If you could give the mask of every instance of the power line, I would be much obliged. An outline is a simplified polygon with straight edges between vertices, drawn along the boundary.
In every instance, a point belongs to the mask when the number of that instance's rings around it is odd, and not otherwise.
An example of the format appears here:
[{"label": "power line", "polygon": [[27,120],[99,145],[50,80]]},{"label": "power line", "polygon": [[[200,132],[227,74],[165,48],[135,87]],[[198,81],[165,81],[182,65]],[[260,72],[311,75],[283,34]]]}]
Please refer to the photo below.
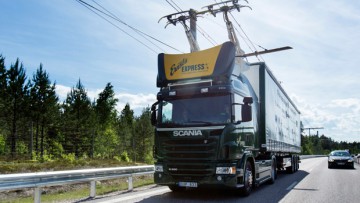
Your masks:
[{"label": "power line", "polygon": [[144,36],[145,35],[151,38],[152,38],[152,37],[131,26],[127,24],[116,16],[116,15],[112,13],[108,10],[102,6],[94,0],[92,0],[94,3],[103,9],[111,15],[113,19],[114,19],[123,24],[127,26],[136,32],[146,40],[164,52],[165,52],[162,48],[158,46],[154,43]]},{"label": "power line", "polygon": [[149,49],[155,53],[157,53],[157,52],[147,45],[141,41],[134,37],[124,30],[115,24],[110,21],[93,10],[91,9],[91,5],[89,8],[87,5],[87,3],[86,3],[81,0],[75,0],[77,1],[82,5],[97,15],[101,18],[103,19],[114,26],[115,27],[119,29],[119,30],[123,32],[130,37],[137,41],[141,44]]},{"label": "power line", "polygon": [[199,26],[197,25],[198,28],[200,33],[214,46],[216,46],[217,42],[209,35],[204,31],[206,30],[204,30]]},{"label": "power line", "polygon": [[[164,45],[181,53],[183,53],[181,51],[165,43],[160,40],[145,33],[131,26],[120,19],[115,15],[99,4],[94,1],[93,2],[95,3],[107,12],[108,13],[106,13],[98,8],[97,8],[90,4],[85,2],[82,0],[75,0],[79,3],[93,12],[102,18],[128,35],[146,47],[157,53],[157,52],[136,38],[132,36],[124,30],[107,19],[103,16],[96,12],[99,12],[106,16],[111,18],[114,20],[119,22],[128,27],[139,34],[139,35],[143,35],[142,37],[146,36]],[[151,42],[152,44],[162,50],[162,49]],[[150,42],[148,39],[147,40]]]},{"label": "power line", "polygon": [[[165,1],[174,9],[178,12],[180,12],[174,5],[167,0]],[[180,8],[180,10],[181,10],[181,9]]]},{"label": "power line", "polygon": [[173,0],[170,0],[181,12],[182,10]]}]

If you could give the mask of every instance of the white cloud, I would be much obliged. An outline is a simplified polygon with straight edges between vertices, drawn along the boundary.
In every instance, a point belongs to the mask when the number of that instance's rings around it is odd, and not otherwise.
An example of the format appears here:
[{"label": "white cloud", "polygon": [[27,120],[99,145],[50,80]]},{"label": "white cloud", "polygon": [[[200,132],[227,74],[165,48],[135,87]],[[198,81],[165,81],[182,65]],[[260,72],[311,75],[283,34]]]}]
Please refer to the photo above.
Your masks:
[{"label": "white cloud", "polygon": [[[126,93],[120,92],[116,92],[115,94],[115,98],[119,100],[117,104],[116,111],[121,112],[127,103],[129,104],[131,109],[134,110],[135,115],[137,115],[141,114],[142,110],[147,107],[150,107],[156,100],[156,95],[154,94],[142,94],[144,93],[136,94]],[[56,85],[56,92],[60,99],[60,101],[66,100],[67,94],[71,91],[71,87],[69,87],[62,85]],[[98,89],[94,90],[86,90],[87,94],[90,99],[90,101],[93,101],[97,99],[99,94],[102,90]]]},{"label": "white cloud", "polygon": [[139,94],[121,93],[116,93],[116,95],[115,97],[119,100],[118,102],[117,109],[120,113],[128,102],[130,106],[130,108],[134,110],[135,114],[139,115],[141,112],[143,108],[150,107],[156,100],[156,95],[152,94]]},{"label": "white cloud", "polygon": [[66,99],[67,95],[71,90],[71,87],[69,87],[62,85],[57,84],[56,86],[56,90],[55,90],[57,94],[58,95],[60,100],[62,101]]},{"label": "white cloud", "polygon": [[[314,104],[310,103],[305,100],[299,98],[295,96],[292,96],[293,101],[298,104],[298,108],[300,109],[301,113],[301,118],[305,127],[323,127],[325,128],[318,131],[321,136],[323,134],[337,141],[348,141],[350,142],[359,140],[360,131],[358,130],[360,125],[360,99],[355,98],[337,99],[331,100],[328,105]],[[311,131],[311,135],[315,133],[314,131]],[[308,130],[304,133],[308,134]]]}]

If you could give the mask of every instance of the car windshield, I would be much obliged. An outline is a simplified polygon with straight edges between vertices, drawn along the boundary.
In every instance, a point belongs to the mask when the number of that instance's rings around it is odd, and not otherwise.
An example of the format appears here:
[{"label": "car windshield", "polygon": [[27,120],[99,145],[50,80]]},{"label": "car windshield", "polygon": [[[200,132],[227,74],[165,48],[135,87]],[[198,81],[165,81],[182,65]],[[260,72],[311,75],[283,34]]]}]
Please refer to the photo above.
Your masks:
[{"label": "car windshield", "polygon": [[350,154],[348,152],[344,151],[334,151],[336,152],[332,152],[331,155],[332,156],[350,156]]},{"label": "car windshield", "polygon": [[209,125],[231,123],[231,114],[230,95],[226,95],[224,96],[205,97],[199,98],[195,98],[179,99],[167,101],[163,101],[161,107],[161,124],[168,126],[180,126],[203,125]]}]

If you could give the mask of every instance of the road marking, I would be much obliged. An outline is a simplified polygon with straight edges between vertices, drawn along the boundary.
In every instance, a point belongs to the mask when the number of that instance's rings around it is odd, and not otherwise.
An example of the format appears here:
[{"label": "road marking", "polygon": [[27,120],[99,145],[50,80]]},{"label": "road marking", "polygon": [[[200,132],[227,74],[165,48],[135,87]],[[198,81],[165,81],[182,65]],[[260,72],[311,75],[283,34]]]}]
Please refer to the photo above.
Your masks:
[{"label": "road marking", "polygon": [[166,187],[167,188],[161,188],[153,191],[145,192],[137,193],[139,194],[134,193],[128,196],[122,197],[115,199],[113,199],[105,201],[99,201],[102,203],[115,203],[127,201],[133,199],[137,199],[142,198],[141,200],[145,198],[145,197],[154,196],[152,195],[162,194],[170,191],[170,189]]},{"label": "road marking", "polygon": [[294,188],[293,187],[297,184],[297,181],[296,181],[290,185],[286,190],[290,190]]}]

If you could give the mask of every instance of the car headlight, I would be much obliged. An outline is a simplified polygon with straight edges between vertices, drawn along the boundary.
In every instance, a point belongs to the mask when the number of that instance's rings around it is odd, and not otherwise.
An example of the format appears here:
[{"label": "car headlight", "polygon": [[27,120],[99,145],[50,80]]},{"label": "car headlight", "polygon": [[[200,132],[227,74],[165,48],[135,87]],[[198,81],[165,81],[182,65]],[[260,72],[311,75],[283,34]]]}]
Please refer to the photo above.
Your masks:
[{"label": "car headlight", "polygon": [[353,162],[353,159],[349,159],[348,162]]},{"label": "car headlight", "polygon": [[236,167],[234,166],[230,167],[216,167],[216,174],[236,174]]},{"label": "car headlight", "polygon": [[155,165],[155,172],[163,172],[163,165]]},{"label": "car headlight", "polygon": [[334,160],[330,158],[328,160],[329,162],[333,162]]}]

